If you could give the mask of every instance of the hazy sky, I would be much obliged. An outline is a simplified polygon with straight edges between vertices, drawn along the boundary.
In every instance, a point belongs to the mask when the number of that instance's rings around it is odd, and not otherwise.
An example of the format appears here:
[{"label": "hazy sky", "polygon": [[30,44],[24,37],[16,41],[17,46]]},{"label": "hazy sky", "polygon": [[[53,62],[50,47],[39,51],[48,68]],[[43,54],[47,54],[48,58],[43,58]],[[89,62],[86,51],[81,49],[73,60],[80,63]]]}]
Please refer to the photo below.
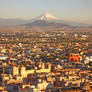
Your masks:
[{"label": "hazy sky", "polygon": [[0,0],[0,18],[18,18],[31,19],[39,16],[44,13],[48,13],[47,12],[61,19],[65,20],[69,20],[83,22],[92,24],[92,0]]}]

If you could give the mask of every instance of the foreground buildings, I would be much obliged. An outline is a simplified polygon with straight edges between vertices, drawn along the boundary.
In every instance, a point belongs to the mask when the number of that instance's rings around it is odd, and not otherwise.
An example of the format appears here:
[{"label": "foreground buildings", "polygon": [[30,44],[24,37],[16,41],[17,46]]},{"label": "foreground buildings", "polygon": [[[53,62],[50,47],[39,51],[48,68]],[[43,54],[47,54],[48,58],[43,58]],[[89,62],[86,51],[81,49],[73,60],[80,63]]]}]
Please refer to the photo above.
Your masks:
[{"label": "foreground buildings", "polygon": [[69,33],[57,32],[43,32],[39,33],[27,32],[26,34],[24,33],[14,33],[10,34],[0,33],[1,37],[0,38],[0,91],[3,92],[92,92],[92,34],[90,33],[73,33],[67,32]]}]

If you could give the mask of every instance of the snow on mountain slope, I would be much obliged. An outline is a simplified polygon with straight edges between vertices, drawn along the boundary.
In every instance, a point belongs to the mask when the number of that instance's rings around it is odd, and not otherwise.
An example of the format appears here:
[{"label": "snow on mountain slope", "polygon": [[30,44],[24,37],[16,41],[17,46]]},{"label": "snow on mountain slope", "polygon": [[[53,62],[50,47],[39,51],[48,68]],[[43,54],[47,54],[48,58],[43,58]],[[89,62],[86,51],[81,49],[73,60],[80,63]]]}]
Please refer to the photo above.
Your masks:
[{"label": "snow on mountain slope", "polygon": [[55,17],[48,13],[46,13],[36,18],[36,20],[55,20],[59,19]]}]

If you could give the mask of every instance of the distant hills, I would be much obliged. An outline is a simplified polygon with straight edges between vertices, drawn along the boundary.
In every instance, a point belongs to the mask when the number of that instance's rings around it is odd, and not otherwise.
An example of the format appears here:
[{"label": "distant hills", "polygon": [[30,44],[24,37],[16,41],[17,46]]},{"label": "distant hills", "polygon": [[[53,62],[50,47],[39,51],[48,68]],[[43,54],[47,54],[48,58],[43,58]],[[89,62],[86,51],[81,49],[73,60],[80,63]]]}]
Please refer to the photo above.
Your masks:
[{"label": "distant hills", "polygon": [[91,28],[92,28],[92,26],[88,26]]},{"label": "distant hills", "polygon": [[67,21],[61,20],[47,13],[45,14],[44,14],[31,20],[15,19],[0,19],[0,32],[30,32],[28,31],[37,32],[48,32],[52,31],[50,32],[64,31],[75,32],[73,31],[80,32],[92,32],[92,25],[82,23]]},{"label": "distant hills", "polygon": [[65,27],[70,27],[70,25],[66,24],[59,23],[53,22],[49,22],[45,20],[38,20],[36,21],[35,21],[31,23],[24,24],[23,26],[31,27],[35,26],[40,27],[49,27],[49,26],[58,28]]},{"label": "distant hills", "polygon": [[16,19],[0,19],[0,27],[9,26],[23,25],[29,26],[32,27],[33,25],[36,26],[53,26],[60,27],[65,26],[63,27],[67,26],[69,27],[70,26],[87,26],[85,27],[92,26],[90,24],[75,22],[71,21],[67,21],[59,19],[51,15],[51,14],[46,13],[42,15],[31,20]]},{"label": "distant hills", "polygon": [[30,20],[17,19],[0,19],[0,27],[13,26],[19,25],[22,24],[30,23]]}]

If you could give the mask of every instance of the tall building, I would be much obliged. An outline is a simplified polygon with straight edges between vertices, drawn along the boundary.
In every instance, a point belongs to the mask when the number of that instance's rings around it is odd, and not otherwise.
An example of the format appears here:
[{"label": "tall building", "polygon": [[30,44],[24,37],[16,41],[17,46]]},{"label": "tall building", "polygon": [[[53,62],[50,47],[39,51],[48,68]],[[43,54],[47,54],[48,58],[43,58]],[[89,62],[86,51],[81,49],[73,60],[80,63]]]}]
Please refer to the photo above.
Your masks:
[{"label": "tall building", "polygon": [[18,75],[19,75],[19,67],[17,66],[13,66],[12,69],[12,74],[13,76]]},{"label": "tall building", "polygon": [[20,76],[25,77],[27,77],[27,73],[26,68],[25,66],[20,66],[19,71]]}]

